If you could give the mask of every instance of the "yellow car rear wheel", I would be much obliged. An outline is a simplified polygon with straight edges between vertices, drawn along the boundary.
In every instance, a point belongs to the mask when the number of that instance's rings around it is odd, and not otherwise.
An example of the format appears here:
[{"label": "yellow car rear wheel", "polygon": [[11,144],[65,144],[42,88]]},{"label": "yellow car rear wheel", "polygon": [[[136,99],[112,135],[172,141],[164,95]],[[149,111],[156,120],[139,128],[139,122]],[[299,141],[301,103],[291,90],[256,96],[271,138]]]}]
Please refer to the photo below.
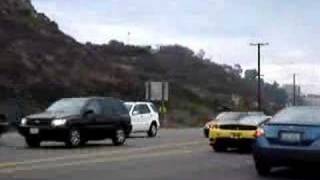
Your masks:
[{"label": "yellow car rear wheel", "polygon": [[214,144],[212,144],[213,151],[214,150],[216,152],[225,152],[227,150],[227,146],[221,141],[217,140],[216,139]]}]

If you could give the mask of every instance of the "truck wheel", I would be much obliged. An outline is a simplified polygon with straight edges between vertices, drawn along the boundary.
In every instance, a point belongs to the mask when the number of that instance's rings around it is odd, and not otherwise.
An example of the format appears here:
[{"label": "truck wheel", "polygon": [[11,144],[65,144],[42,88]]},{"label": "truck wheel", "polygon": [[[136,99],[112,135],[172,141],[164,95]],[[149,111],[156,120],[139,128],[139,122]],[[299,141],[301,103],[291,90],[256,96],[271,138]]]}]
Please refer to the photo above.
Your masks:
[{"label": "truck wheel", "polygon": [[148,134],[148,137],[155,137],[157,135],[157,131],[158,131],[157,127],[155,123],[152,123],[147,134]]},{"label": "truck wheel", "polygon": [[80,146],[81,142],[82,142],[81,138],[81,134],[79,130],[75,128],[71,128],[73,129],[70,129],[66,140],[66,146],[72,148],[72,147],[76,147]]},{"label": "truck wheel", "polygon": [[121,128],[119,129],[117,129],[114,134],[112,138],[112,141],[114,145],[119,146],[124,144],[126,140],[126,135],[125,131]]},{"label": "truck wheel", "polygon": [[204,127],[203,134],[204,132],[204,137],[207,138],[209,138],[209,129],[205,128]]},{"label": "truck wheel", "polygon": [[26,137],[25,140],[28,147],[32,148],[36,148],[40,147],[41,141],[40,139],[31,137]]}]

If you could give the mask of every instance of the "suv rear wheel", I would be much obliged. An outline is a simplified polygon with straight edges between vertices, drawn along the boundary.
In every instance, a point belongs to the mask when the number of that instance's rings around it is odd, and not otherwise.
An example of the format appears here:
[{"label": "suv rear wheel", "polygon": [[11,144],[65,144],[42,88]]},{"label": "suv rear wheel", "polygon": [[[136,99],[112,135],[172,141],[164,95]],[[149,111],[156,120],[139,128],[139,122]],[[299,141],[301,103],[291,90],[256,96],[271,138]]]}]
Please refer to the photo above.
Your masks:
[{"label": "suv rear wheel", "polygon": [[75,128],[73,128],[69,130],[68,136],[66,140],[66,146],[69,147],[76,147],[80,146],[81,142],[82,142],[81,138],[81,134],[79,130]]},{"label": "suv rear wheel", "polygon": [[126,135],[125,131],[121,128],[117,129],[114,133],[113,138],[112,136],[112,141],[114,145],[119,146],[124,144],[126,140],[127,135]]},{"label": "suv rear wheel", "polygon": [[157,127],[155,123],[152,123],[147,134],[148,134],[149,137],[155,137],[157,135],[157,131],[158,131]]}]

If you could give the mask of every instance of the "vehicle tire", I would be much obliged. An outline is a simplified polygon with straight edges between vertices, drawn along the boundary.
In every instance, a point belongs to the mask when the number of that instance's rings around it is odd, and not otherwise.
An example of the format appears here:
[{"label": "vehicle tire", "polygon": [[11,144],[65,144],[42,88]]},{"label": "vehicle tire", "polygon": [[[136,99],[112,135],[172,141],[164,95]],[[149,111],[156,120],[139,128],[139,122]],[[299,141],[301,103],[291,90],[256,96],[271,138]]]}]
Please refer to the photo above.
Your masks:
[{"label": "vehicle tire", "polygon": [[225,152],[227,150],[227,146],[223,143],[222,142],[217,140],[212,146],[214,151],[217,152]]},{"label": "vehicle tire", "polygon": [[203,131],[204,135],[205,138],[209,138],[209,129],[206,129],[206,127]]},{"label": "vehicle tire", "polygon": [[252,152],[252,148],[250,144],[246,144],[244,145],[240,145],[238,148],[239,152],[242,153],[251,153]]},{"label": "vehicle tire", "polygon": [[88,142],[88,140],[84,140],[82,139],[80,143],[80,146],[85,146]]},{"label": "vehicle tire", "polygon": [[114,133],[113,138],[112,136],[112,141],[114,145],[119,146],[124,144],[126,140],[127,135],[126,135],[125,131],[121,128],[117,129]]},{"label": "vehicle tire", "polygon": [[271,168],[271,166],[264,162],[259,160],[256,160],[255,163],[255,167],[258,174],[258,175],[262,176],[266,176],[270,174]]},{"label": "vehicle tire", "polygon": [[73,128],[69,130],[68,135],[66,141],[66,146],[70,148],[76,147],[80,146],[82,142],[80,130],[76,129],[77,128]]},{"label": "vehicle tire", "polygon": [[158,131],[157,126],[155,123],[152,123],[147,133],[148,137],[155,137],[156,136]]},{"label": "vehicle tire", "polygon": [[32,148],[36,148],[40,147],[41,141],[40,139],[31,137],[26,137],[25,140],[28,147]]}]

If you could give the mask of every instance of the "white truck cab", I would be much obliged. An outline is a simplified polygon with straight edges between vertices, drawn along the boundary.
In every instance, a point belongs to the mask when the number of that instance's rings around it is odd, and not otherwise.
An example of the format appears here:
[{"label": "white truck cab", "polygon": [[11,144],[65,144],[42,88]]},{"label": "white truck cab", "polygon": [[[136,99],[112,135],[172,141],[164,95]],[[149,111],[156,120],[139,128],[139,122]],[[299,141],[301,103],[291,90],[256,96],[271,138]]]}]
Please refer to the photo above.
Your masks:
[{"label": "white truck cab", "polygon": [[158,110],[154,104],[150,102],[126,102],[124,103],[128,110],[131,118],[132,129],[132,133],[146,132],[149,137],[155,137],[157,134],[159,127],[160,129],[159,115]]}]

